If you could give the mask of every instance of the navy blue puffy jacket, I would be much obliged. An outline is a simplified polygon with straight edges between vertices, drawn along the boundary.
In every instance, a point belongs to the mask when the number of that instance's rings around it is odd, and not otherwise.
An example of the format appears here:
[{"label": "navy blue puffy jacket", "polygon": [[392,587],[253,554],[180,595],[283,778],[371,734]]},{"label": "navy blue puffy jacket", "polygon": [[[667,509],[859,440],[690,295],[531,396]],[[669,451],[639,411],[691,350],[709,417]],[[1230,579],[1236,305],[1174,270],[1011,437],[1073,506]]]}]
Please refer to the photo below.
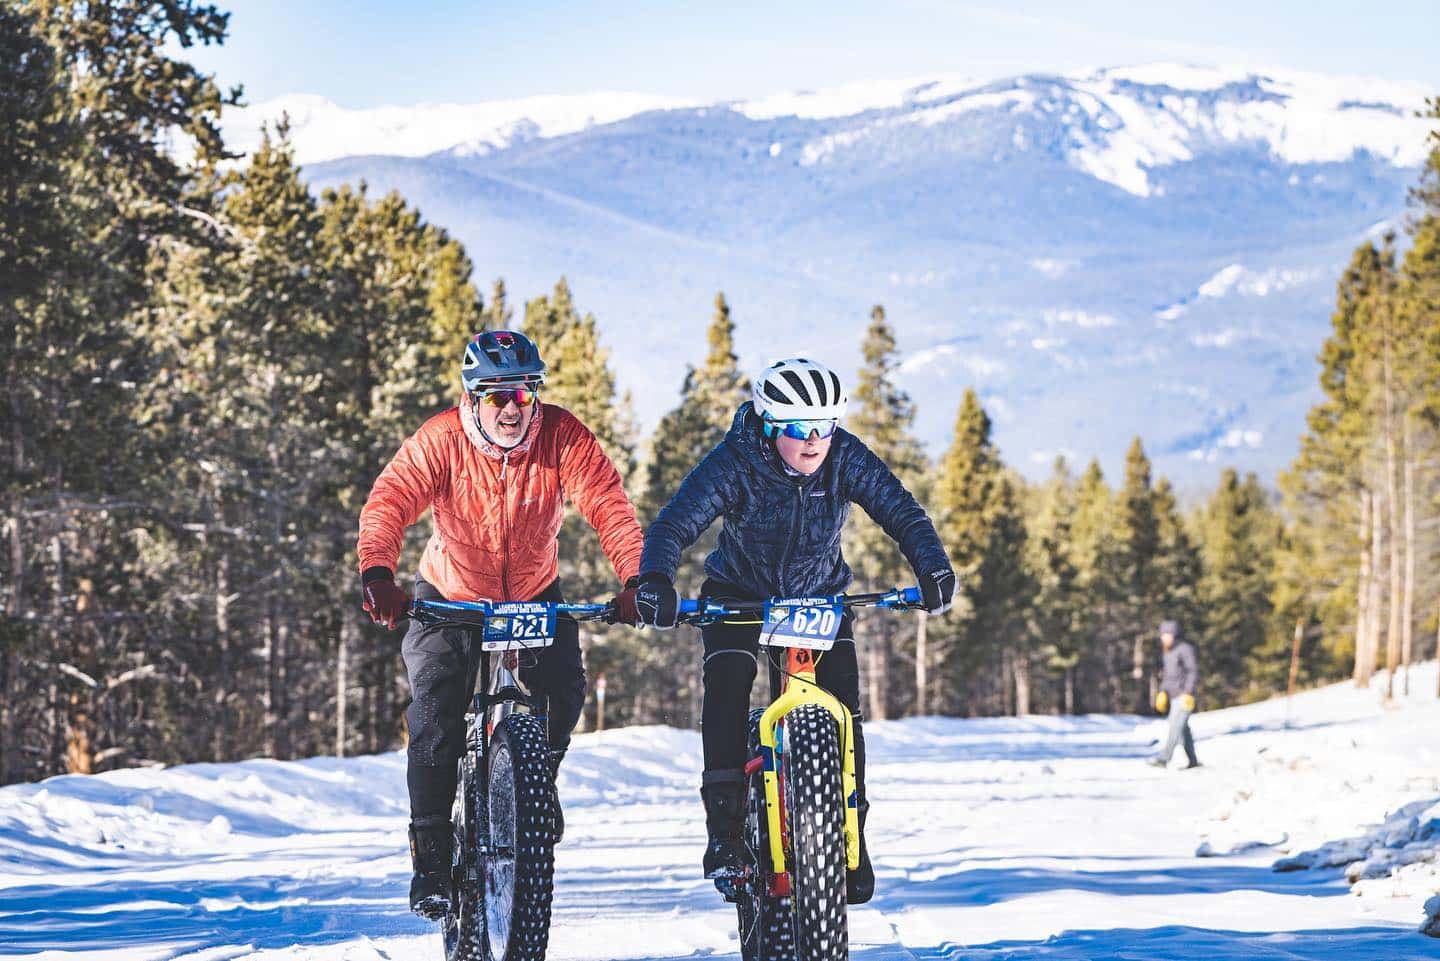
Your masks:
[{"label": "navy blue puffy jacket", "polygon": [[855,436],[840,428],[834,432],[829,454],[820,469],[808,477],[789,475],[771,444],[760,434],[759,419],[749,401],[740,406],[725,438],[692,470],[646,533],[640,573],[658,572],[673,579],[682,553],[720,516],[724,521],[717,549],[706,559],[705,574],[758,598],[773,596],[826,595],[842,592],[853,578],[841,550],[841,533],[852,502],[860,505],[896,542],[918,576],[950,568],[948,557],[929,517],[887,466]]}]

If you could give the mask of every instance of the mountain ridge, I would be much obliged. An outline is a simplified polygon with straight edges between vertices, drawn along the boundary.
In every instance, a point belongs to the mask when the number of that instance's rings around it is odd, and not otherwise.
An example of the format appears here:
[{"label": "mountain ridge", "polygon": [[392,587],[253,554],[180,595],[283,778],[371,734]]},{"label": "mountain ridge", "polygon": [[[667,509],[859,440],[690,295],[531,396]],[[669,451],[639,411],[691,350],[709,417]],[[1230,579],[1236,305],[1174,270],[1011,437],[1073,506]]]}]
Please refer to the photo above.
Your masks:
[{"label": "mountain ridge", "polygon": [[963,387],[979,388],[1007,460],[1035,476],[1060,452],[1118,470],[1130,437],[1141,435],[1162,471],[1182,482],[1210,477],[1222,462],[1272,475],[1291,458],[1316,388],[1314,357],[1328,329],[1335,280],[1356,243],[1398,223],[1425,146],[1426,122],[1407,116],[1422,95],[1408,84],[1143,64],[1073,75],[1032,75],[974,84],[962,77],[656,109],[635,101],[600,123],[593,103],[536,118],[490,108],[516,136],[480,135],[431,151],[434,141],[390,139],[415,155],[354,155],[306,167],[315,187],[358,180],[400,193],[465,242],[481,279],[502,275],[518,298],[544,292],[564,273],[582,308],[597,315],[622,386],[637,391],[641,424],[651,427],[674,399],[686,362],[698,359],[714,291],[724,289],[734,308],[742,362],[753,367],[784,353],[816,349],[818,331],[838,369],[853,370],[870,305],[884,303],[900,337],[905,380],[921,411],[917,430],[934,455],[942,449]]}]

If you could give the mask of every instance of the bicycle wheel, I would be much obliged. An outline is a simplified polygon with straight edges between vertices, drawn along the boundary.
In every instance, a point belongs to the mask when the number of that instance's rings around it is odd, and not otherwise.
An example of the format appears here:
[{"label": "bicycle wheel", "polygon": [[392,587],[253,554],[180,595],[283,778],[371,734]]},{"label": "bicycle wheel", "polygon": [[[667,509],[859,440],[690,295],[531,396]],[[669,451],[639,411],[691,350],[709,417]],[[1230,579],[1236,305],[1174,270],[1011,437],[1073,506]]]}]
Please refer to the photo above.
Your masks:
[{"label": "bicycle wheel", "polygon": [[553,891],[553,838],[550,807],[550,784],[545,727],[537,717],[514,713],[497,724],[487,746],[488,788],[485,800],[488,850],[481,858],[484,900],[483,961],[543,961],[547,949]]},{"label": "bicycle wheel", "polygon": [[[737,886],[736,904],[742,961],[795,961],[795,952],[792,898],[769,895],[769,835],[763,778],[758,771],[747,779],[745,836],[751,859],[751,871],[748,879]],[[750,715],[749,757],[759,754],[758,722],[764,710],[756,709]]]},{"label": "bicycle wheel", "polygon": [[795,958],[799,961],[845,961],[849,958],[846,906],[846,864],[844,830],[844,803],[839,737],[835,717],[818,705],[804,704],[789,713],[784,720],[784,744],[781,768],[786,816],[791,843],[790,864],[794,902]]},{"label": "bicycle wheel", "polygon": [[454,833],[452,853],[453,907],[441,921],[443,944],[447,961],[482,961],[482,909],[479,885],[479,867],[476,845],[477,814],[476,752],[468,750],[459,763],[458,791],[452,814]]}]

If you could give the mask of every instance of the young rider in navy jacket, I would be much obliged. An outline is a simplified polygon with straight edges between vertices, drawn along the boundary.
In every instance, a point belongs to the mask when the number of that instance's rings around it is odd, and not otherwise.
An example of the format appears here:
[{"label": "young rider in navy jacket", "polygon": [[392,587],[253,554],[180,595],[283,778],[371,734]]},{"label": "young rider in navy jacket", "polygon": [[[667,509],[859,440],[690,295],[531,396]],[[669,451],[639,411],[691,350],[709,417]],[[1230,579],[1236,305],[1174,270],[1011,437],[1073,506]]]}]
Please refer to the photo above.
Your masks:
[{"label": "young rider in navy jacket", "polygon": [[[707,557],[701,595],[714,599],[759,600],[774,596],[829,595],[843,592],[853,578],[841,552],[841,534],[851,503],[859,504],[898,544],[917,576],[926,609],[937,614],[950,608],[956,581],[946,552],[926,513],[885,464],[853,435],[838,427],[848,402],[838,376],[820,364],[792,358],[772,365],[755,381],[753,401],[741,405],[724,440],[693,469],[646,533],[635,600],[642,621],[665,630],[677,623],[678,594],[672,582],[681,555],[717,517],[724,519],[717,549]],[[716,622],[704,627],[703,774],[701,792],[710,837],[703,861],[706,878],[734,876],[744,868],[743,789],[749,695],[757,671],[760,624]],[[817,680],[854,714],[858,808],[862,833],[867,809],[858,670],[851,620],[845,617],[834,648],[817,662]],[[862,904],[873,894],[874,878],[862,835],[862,864],[846,878],[849,902]]]}]

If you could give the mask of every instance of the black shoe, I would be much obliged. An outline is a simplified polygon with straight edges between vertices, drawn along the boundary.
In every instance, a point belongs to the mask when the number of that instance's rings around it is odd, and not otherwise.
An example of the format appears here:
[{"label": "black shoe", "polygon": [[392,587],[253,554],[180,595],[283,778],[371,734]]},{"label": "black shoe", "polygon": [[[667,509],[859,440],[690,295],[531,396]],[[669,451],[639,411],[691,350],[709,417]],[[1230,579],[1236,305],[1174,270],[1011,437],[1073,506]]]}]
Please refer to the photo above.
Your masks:
[{"label": "black shoe", "polygon": [[409,829],[410,847],[414,872],[410,889],[410,907],[413,912],[430,920],[438,920],[451,910],[452,902],[451,884],[453,829],[450,818],[445,816],[431,816],[412,821]]},{"label": "black shoe", "polygon": [[742,837],[744,812],[743,802],[745,783],[744,773],[739,768],[703,771],[701,793],[706,813],[708,841],[702,864],[707,879],[743,877],[747,866],[748,853]]},{"label": "black shoe", "polygon": [[860,802],[858,809],[858,816],[860,835],[860,855],[858,867],[851,871],[847,871],[846,884],[847,903],[851,905],[865,904],[874,896],[875,878],[865,839],[864,830],[869,808],[868,802]]},{"label": "black shoe", "polygon": [[550,791],[550,800],[552,815],[552,825],[553,843],[558,845],[563,838],[565,827],[564,816],[558,793],[558,770],[567,750],[563,748],[557,750],[553,749],[548,752],[548,763],[551,776]]},{"label": "black shoe", "polygon": [[1188,770],[1198,768],[1203,766],[1202,763],[1197,760],[1187,763],[1183,769]]},{"label": "black shoe", "polygon": [[704,877],[708,879],[730,879],[743,877],[746,871],[748,859],[746,846],[740,838],[732,838],[710,837],[703,859]]}]

